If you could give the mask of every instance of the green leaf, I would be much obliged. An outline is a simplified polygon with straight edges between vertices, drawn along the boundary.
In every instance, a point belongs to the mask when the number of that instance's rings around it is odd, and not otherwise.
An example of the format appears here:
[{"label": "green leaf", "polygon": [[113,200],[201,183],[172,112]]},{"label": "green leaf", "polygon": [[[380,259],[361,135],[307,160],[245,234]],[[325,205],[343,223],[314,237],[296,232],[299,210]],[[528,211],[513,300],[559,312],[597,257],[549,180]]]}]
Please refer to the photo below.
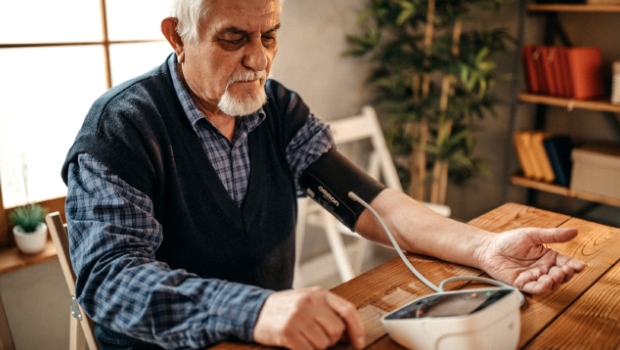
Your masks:
[{"label": "green leaf", "polygon": [[453,154],[450,159],[452,161],[465,166],[468,167],[474,166],[473,165],[472,161],[463,155],[461,154]]},{"label": "green leaf", "polygon": [[363,12],[359,14],[356,20],[356,24],[361,25],[374,15],[374,11],[371,9],[368,10]]},{"label": "green leaf", "polygon": [[475,58],[476,63],[477,62],[480,62],[484,60],[489,54],[490,53],[490,49],[487,47],[483,47],[478,53]]},{"label": "green leaf", "polygon": [[496,68],[496,64],[493,62],[489,61],[486,61],[478,63],[477,68],[484,72],[489,72],[495,69]]},{"label": "green leaf", "polygon": [[402,8],[402,10],[396,21],[396,25],[398,26],[402,26],[406,21],[410,19],[415,12],[415,8],[412,3],[411,3],[403,1],[399,3]]},{"label": "green leaf", "polygon": [[481,99],[483,98],[485,93],[486,93],[487,83],[488,82],[484,79],[482,79],[479,81],[479,85],[478,98]]},{"label": "green leaf", "polygon": [[465,65],[461,65],[461,81],[463,82],[467,82],[469,77],[469,68]]}]

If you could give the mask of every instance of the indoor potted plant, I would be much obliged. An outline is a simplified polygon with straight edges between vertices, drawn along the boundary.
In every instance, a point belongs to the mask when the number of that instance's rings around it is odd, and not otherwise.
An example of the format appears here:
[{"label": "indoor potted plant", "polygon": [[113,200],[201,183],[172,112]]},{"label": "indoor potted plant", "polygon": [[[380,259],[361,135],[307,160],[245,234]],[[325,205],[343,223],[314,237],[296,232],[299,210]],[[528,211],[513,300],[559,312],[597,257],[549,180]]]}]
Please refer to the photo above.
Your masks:
[{"label": "indoor potted plant", "polygon": [[13,232],[16,243],[18,248],[22,253],[31,255],[41,253],[45,247],[47,239],[47,226],[44,221],[47,211],[38,204],[34,203],[15,208],[14,212],[10,214],[10,219],[15,225]]},{"label": "indoor potted plant", "polygon": [[365,7],[359,16],[360,32],[346,37],[352,47],[346,54],[367,57],[373,64],[369,82],[378,89],[377,104],[381,113],[387,117],[386,139],[392,151],[403,184],[413,198],[445,204],[448,175],[458,184],[478,172],[487,173],[481,159],[473,157],[475,141],[476,119],[482,119],[486,113],[494,114],[493,108],[499,101],[488,91],[509,77],[496,75],[496,65],[492,58],[494,53],[505,51],[511,38],[503,28],[490,29],[476,24],[477,18],[471,13],[475,6],[489,11],[496,9],[507,0],[367,0]]}]

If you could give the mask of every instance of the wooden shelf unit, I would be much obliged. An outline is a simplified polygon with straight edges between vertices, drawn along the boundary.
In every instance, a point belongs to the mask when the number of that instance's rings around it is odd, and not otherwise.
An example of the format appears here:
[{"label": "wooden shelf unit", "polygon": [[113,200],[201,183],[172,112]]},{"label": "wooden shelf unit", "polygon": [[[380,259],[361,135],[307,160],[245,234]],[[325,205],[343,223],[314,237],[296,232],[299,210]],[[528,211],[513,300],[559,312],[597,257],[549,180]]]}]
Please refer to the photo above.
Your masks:
[{"label": "wooden shelf unit", "polygon": [[612,198],[586,192],[572,190],[569,188],[557,185],[534,180],[526,178],[521,174],[513,174],[510,178],[510,182],[514,185],[520,186],[546,192],[560,195],[572,198],[577,198],[589,201],[620,207],[620,199]]},{"label": "wooden shelf unit", "polygon": [[620,12],[620,5],[606,4],[594,5],[596,4],[528,4],[526,9],[530,12]]},{"label": "wooden shelf unit", "polygon": [[[620,114],[620,105],[611,103],[610,98],[603,98],[587,100],[578,100],[574,99],[520,92],[519,80],[515,80],[513,84],[513,99],[511,107],[509,137],[506,141],[507,145],[506,159],[510,159],[514,151],[514,146],[511,140],[516,130],[518,107],[519,102],[531,103],[537,105],[535,117],[536,117],[534,129],[545,130],[546,114],[549,106],[565,108],[570,112],[574,109],[579,109],[596,112],[601,112],[613,126],[620,140],[620,126],[614,114]],[[562,26],[562,21],[567,19],[561,17],[559,13],[564,12],[569,12],[577,14],[598,13],[620,14],[620,4],[543,4],[531,3],[527,0],[520,0],[517,39],[518,50],[522,50],[525,44],[525,31],[528,15],[539,15],[545,18],[545,22],[541,45],[551,46],[556,45],[573,46],[572,42]],[[522,173],[516,174],[510,168],[510,162],[508,162],[503,171],[510,184],[524,187],[529,189],[527,199],[529,205],[535,205],[536,197],[536,191],[551,193],[573,198],[620,207],[620,200],[586,192],[574,191],[569,188],[533,180],[524,177]],[[522,64],[522,58],[520,54],[515,56],[515,76],[524,77],[521,70]],[[504,191],[504,201],[508,201],[508,186]],[[571,16],[572,21],[579,21]]]},{"label": "wooden shelf unit", "polygon": [[569,111],[575,108],[580,109],[584,109],[598,111],[617,113],[620,113],[620,104],[613,104],[609,102],[609,99],[585,100],[578,100],[551,96],[526,93],[521,93],[517,96],[520,102],[537,103],[567,108]]}]

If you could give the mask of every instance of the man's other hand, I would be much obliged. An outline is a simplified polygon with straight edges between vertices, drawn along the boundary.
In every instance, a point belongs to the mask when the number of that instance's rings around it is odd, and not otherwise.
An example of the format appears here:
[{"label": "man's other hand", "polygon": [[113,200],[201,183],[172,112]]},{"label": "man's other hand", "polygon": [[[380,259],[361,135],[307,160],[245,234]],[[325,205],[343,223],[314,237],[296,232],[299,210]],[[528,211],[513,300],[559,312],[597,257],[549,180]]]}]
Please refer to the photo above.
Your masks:
[{"label": "man's other hand", "polygon": [[488,274],[494,278],[513,285],[523,291],[532,294],[546,294],[556,289],[562,284],[569,281],[575,273],[581,272],[585,267],[584,263],[547,247],[545,243],[558,243],[570,241],[577,236],[577,230],[573,228],[542,229],[538,228],[524,228],[505,232],[494,237],[486,248],[480,259],[480,265]]},{"label": "man's other hand", "polygon": [[295,350],[325,349],[336,344],[341,339],[349,339],[357,349],[362,349],[365,345],[364,327],[358,312],[354,306],[344,299],[320,287],[314,287],[298,290],[288,290],[274,293],[267,298],[260,313],[253,333],[254,341],[262,344],[283,347]]}]

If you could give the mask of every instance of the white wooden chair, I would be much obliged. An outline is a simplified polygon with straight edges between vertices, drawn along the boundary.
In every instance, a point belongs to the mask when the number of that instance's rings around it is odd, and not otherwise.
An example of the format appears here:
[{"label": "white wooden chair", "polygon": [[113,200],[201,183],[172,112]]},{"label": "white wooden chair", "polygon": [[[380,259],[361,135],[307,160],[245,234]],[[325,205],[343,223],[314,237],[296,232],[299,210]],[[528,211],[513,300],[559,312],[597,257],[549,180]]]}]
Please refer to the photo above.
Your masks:
[{"label": "white wooden chair", "polygon": [[[339,273],[343,282],[348,281],[360,273],[368,241],[351,231],[315,202],[308,198],[299,198],[298,203],[298,220],[296,230],[296,256],[295,287],[301,287],[305,285],[299,262],[302,251],[304,238],[307,225],[318,226],[324,230]],[[403,190],[374,109],[369,106],[364,106],[361,115],[336,120],[329,123],[336,143],[339,147],[348,143],[369,139],[372,147],[370,154],[366,171],[372,177],[383,181],[387,187],[401,191]],[[451,216],[450,207],[429,203],[424,203],[428,207],[444,216]],[[341,233],[358,237],[353,242],[345,246]]]},{"label": "white wooden chair", "polygon": [[55,212],[47,215],[46,220],[52,239],[54,243],[63,273],[72,298],[71,306],[70,329],[70,350],[84,350],[87,343],[89,350],[98,350],[93,331],[93,322],[83,311],[81,307],[77,302],[75,298],[75,287],[76,277],[70,260],[68,236],[66,224],[63,224],[59,213]]}]

